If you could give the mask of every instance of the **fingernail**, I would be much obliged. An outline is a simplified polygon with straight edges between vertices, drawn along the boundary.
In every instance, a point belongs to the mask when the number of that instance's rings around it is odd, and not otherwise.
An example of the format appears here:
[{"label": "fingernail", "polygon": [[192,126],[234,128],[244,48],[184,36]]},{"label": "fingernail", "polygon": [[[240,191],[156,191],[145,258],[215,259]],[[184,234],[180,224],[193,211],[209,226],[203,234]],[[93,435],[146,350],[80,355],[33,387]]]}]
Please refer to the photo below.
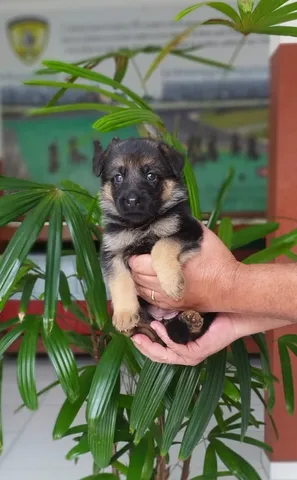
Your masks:
[{"label": "fingernail", "polygon": [[137,345],[141,345],[141,341],[137,336],[136,338],[132,338],[133,343],[135,343]]}]

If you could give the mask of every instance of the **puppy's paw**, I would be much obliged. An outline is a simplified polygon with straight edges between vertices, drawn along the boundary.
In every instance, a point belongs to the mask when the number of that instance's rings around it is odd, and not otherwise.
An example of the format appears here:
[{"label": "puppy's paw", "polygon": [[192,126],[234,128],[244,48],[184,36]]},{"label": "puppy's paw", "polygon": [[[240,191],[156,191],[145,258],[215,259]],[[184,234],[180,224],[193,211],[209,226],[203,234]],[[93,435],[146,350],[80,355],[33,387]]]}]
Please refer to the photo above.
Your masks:
[{"label": "puppy's paw", "polygon": [[132,336],[136,334],[141,334],[145,335],[154,343],[158,343],[162,345],[163,346],[165,346],[164,342],[163,342],[154,330],[147,324],[139,324],[134,330],[133,328],[132,334],[129,336]]},{"label": "puppy's paw", "polygon": [[173,275],[168,272],[168,275],[161,278],[159,276],[159,280],[162,288],[168,297],[169,297],[177,301],[179,301],[183,299],[184,293],[184,279],[182,273],[180,272]]},{"label": "puppy's paw", "polygon": [[198,312],[190,310],[182,312],[179,316],[179,320],[186,324],[191,334],[199,334],[203,326],[204,322],[203,318],[201,316]]},{"label": "puppy's paw", "polygon": [[134,312],[128,311],[118,311],[120,312],[115,312],[113,315],[112,322],[114,326],[118,331],[123,332],[127,332],[131,330],[135,327],[136,327],[140,320],[140,316],[138,312],[139,311]]}]

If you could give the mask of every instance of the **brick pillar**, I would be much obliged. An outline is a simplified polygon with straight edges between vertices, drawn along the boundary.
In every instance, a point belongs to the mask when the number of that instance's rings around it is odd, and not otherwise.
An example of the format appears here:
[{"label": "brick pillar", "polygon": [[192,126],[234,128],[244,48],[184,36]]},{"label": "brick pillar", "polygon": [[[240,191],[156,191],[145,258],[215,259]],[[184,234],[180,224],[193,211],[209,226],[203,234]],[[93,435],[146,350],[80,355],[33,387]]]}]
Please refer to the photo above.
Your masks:
[{"label": "brick pillar", "polygon": [[[270,218],[274,218],[280,222],[280,230],[277,235],[286,233],[297,226],[297,209],[297,91],[296,87],[297,69],[297,43],[284,43],[273,38],[274,50],[271,56],[271,85],[270,126],[269,139],[270,143],[269,162],[269,201],[268,209]],[[273,453],[267,456],[264,452],[262,457],[264,467],[270,480],[297,480],[297,405],[295,415],[291,416],[286,411],[282,382],[276,385],[276,403],[273,415],[279,434],[279,439],[277,439],[266,414],[265,441],[273,447]],[[277,342],[278,337],[288,333],[297,334],[297,327],[295,325],[267,333],[267,337],[272,363],[273,373],[281,380],[281,373]],[[295,380],[295,392],[297,392],[297,359],[292,356]],[[276,261],[289,262],[287,258],[281,258]]]}]

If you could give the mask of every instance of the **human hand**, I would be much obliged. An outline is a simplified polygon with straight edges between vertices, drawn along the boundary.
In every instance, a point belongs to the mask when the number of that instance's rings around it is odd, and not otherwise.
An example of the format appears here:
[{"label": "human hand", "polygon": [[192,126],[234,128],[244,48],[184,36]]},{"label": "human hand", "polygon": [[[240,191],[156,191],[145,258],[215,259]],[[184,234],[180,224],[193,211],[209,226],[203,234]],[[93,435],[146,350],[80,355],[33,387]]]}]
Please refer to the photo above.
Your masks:
[{"label": "human hand", "polygon": [[152,342],[146,335],[136,334],[131,338],[138,350],[153,361],[159,363],[163,363],[190,366],[194,366],[200,363],[209,356],[221,350],[237,339],[239,334],[235,325],[233,316],[226,314],[220,314],[210,326],[207,332],[200,338],[193,342],[191,342],[186,345],[177,344],[172,341],[167,334],[166,329],[162,323],[157,321],[152,322],[151,326],[166,345],[165,347],[156,342]]},{"label": "human hand", "polygon": [[156,363],[161,363],[174,364],[188,366],[194,366],[200,363],[208,357],[218,352],[240,338],[258,333],[291,325],[291,322],[283,319],[253,316],[243,316],[235,314],[227,314],[223,313],[218,315],[204,335],[195,341],[184,345],[177,344],[171,341],[163,324],[157,321],[152,322],[151,326],[166,345],[166,348],[158,343],[153,342],[145,335],[137,334],[132,337],[132,340],[139,351]]},{"label": "human hand", "polygon": [[178,302],[166,296],[162,289],[152,265],[151,255],[142,255],[130,258],[129,263],[136,286],[138,294],[148,302],[162,308],[167,309],[193,310],[204,312],[232,311],[231,307],[232,301],[232,287],[239,264],[233,255],[219,238],[211,231],[203,226],[204,233],[203,240],[199,252],[183,266],[183,270],[185,282],[185,292],[183,300]]}]

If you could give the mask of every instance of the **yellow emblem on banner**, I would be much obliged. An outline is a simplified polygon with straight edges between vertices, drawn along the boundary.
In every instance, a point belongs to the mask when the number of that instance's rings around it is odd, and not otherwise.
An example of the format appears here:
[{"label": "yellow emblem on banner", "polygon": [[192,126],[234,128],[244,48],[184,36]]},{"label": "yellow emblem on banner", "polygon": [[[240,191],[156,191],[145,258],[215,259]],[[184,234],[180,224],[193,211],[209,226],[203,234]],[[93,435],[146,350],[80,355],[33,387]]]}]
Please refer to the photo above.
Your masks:
[{"label": "yellow emblem on banner", "polygon": [[17,18],[9,22],[7,26],[8,35],[11,47],[20,60],[27,65],[31,65],[37,61],[47,44],[49,33],[49,26],[48,22],[40,18],[34,17],[24,17],[20,18]]}]

